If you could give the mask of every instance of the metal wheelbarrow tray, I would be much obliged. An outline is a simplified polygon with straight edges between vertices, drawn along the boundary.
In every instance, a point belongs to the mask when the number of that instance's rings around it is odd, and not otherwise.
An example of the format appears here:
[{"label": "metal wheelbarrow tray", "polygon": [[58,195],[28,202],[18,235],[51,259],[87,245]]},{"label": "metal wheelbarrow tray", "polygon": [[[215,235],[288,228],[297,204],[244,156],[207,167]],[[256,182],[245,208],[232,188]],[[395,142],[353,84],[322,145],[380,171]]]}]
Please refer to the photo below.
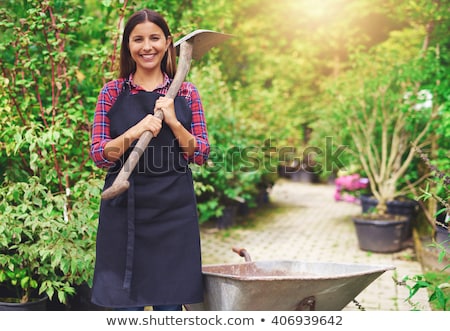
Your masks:
[{"label": "metal wheelbarrow tray", "polygon": [[278,261],[264,261],[252,262],[246,250],[232,248],[235,252],[246,258],[245,262],[237,264],[207,265],[203,266],[204,286],[204,303],[187,305],[187,310],[236,311],[283,311],[306,310],[332,311],[341,310],[372,282],[387,270],[396,269],[392,266],[310,262],[282,260]]}]

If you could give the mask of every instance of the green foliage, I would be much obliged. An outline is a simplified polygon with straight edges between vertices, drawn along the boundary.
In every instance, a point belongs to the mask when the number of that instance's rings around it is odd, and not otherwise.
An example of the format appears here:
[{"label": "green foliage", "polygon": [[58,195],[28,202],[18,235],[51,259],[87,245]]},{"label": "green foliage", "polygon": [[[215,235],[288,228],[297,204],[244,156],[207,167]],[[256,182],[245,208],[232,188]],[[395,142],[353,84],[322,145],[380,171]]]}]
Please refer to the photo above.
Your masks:
[{"label": "green foliage", "polygon": [[369,178],[371,191],[380,203],[378,207],[381,212],[385,209],[385,203],[399,196],[411,194],[411,187],[417,186],[423,179],[423,175],[417,171],[419,162],[413,146],[431,146],[436,130],[440,124],[440,109],[448,107],[441,93],[449,93],[449,89],[442,92],[441,83],[443,69],[447,70],[444,62],[436,53],[437,47],[430,47],[426,52],[420,49],[420,41],[426,36],[407,29],[393,34],[390,39],[368,52],[359,52],[352,55],[352,69],[330,82],[331,90],[330,97],[324,100],[334,100],[333,104],[324,105],[325,118],[321,121],[321,125],[334,123],[335,135],[339,137],[338,143],[350,147],[346,150],[348,162],[359,164],[365,176]]},{"label": "green foliage", "polygon": [[[334,167],[351,167],[357,162],[349,118],[361,119],[363,112],[350,113],[351,107],[362,101],[373,108],[381,103],[373,95],[381,85],[389,89],[388,101],[392,104],[402,99],[404,92],[412,92],[410,102],[419,88],[431,90],[438,115],[431,157],[441,170],[448,172],[450,122],[449,51],[449,11],[432,1],[338,0],[311,4],[309,0],[272,2],[267,0],[229,1],[184,0],[180,1],[90,0],[7,0],[0,10],[0,107],[3,119],[0,123],[0,178],[2,199],[0,209],[5,220],[0,226],[1,262],[10,273],[0,272],[0,281],[64,298],[64,293],[71,294],[73,285],[91,278],[95,222],[103,173],[89,160],[90,129],[98,93],[103,84],[117,75],[121,31],[125,19],[136,10],[146,7],[160,11],[167,18],[175,40],[195,29],[210,29],[235,35],[227,43],[214,49],[193,65],[189,78],[199,89],[204,105],[212,147],[211,157],[206,167],[193,167],[201,223],[219,216],[227,203],[239,200],[255,205],[259,191],[273,184],[277,177],[277,164],[287,153],[300,157],[313,146],[324,171],[334,172]],[[411,112],[405,103],[397,103],[397,114],[408,117],[402,133],[410,135],[424,123],[427,112]],[[412,180],[419,176],[417,164],[413,160],[411,166],[400,180]],[[324,89],[338,81],[337,94],[324,93]],[[307,127],[314,128],[312,141],[305,139]],[[374,123],[373,133],[381,134],[383,123]],[[79,256],[69,263],[67,256]],[[46,235],[40,238],[38,230]],[[36,260],[42,265],[36,269]]]},{"label": "green foliage", "polygon": [[[429,302],[435,306],[434,310],[440,310],[447,311],[450,309],[449,305],[450,295],[450,275],[443,269],[441,273],[431,272],[422,275],[406,276],[403,278],[403,282],[409,291],[409,295],[406,300],[412,301],[411,300],[420,290],[424,289],[428,292]],[[441,257],[441,262],[444,255],[445,257],[445,252]],[[450,268],[449,264],[446,269]]]},{"label": "green foliage", "polygon": [[[223,81],[219,68],[211,62],[208,67],[196,67],[191,70],[190,78],[194,81],[200,91],[205,111],[211,147],[210,157],[206,166],[192,168],[196,184],[200,223],[221,216],[225,206],[244,201],[251,206],[255,206],[260,188],[266,188],[275,182],[277,159],[276,155],[270,154],[270,146],[266,145],[260,130],[254,129],[260,124],[252,118],[246,117],[244,113],[239,112],[236,105],[233,101],[228,87]],[[240,133],[247,132],[246,136]]]},{"label": "green foliage", "polygon": [[93,164],[89,161],[90,113],[84,108],[92,99],[92,92],[83,72],[89,71],[97,63],[83,61],[82,44],[77,35],[79,27],[93,21],[84,14],[79,2],[47,1],[33,1],[19,2],[11,1],[8,7],[0,9],[1,24],[0,50],[1,54],[0,103],[4,120],[0,122],[1,142],[0,167],[2,171],[0,208],[2,217],[0,259],[1,268],[0,283],[14,287],[23,302],[38,294],[45,294],[64,303],[69,295],[73,295],[75,285],[91,281],[95,248],[96,220],[96,207],[92,203],[98,202],[99,184],[95,179]]},{"label": "green foliage", "polygon": [[92,280],[93,265],[95,257],[95,237],[97,221],[95,210],[96,206],[99,202],[100,186],[98,181],[83,182],[74,186],[73,191],[66,194],[54,194],[45,186],[40,183],[40,179],[34,176],[28,178],[28,182],[5,183],[0,189],[0,212],[2,216],[2,221],[0,227],[0,283],[14,289],[22,302],[26,302],[38,294],[45,294],[51,299],[55,294],[60,302],[65,303],[68,297],[76,292],[73,286],[85,283],[90,284]]},{"label": "green foliage", "polygon": [[2,35],[0,47],[2,54],[1,100],[3,108],[3,116],[9,120],[0,122],[1,138],[4,142],[0,162],[4,178],[13,181],[21,181],[32,175],[37,177],[54,192],[62,192],[73,183],[90,174],[79,170],[88,165],[89,117],[84,107],[85,96],[78,91],[82,88],[82,69],[78,62],[78,50],[79,44],[75,32],[78,24],[86,24],[89,20],[82,17],[81,9],[77,6],[62,7],[60,2],[55,2],[54,7],[50,7],[47,2],[27,1],[29,7],[22,11],[17,12],[4,9],[0,10]]}]

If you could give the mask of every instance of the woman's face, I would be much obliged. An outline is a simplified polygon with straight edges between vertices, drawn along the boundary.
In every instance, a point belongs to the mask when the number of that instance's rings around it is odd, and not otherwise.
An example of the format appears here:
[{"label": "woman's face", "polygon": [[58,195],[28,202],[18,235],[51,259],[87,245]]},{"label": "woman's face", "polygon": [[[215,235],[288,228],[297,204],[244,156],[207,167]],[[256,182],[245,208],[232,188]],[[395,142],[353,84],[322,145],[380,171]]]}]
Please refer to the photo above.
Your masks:
[{"label": "woman's face", "polygon": [[160,64],[170,43],[170,39],[165,37],[163,32],[160,27],[153,23],[147,21],[143,23],[137,24],[132,31],[129,38],[129,47],[131,56],[136,64],[136,71],[143,70],[147,71],[151,70],[160,69]]}]

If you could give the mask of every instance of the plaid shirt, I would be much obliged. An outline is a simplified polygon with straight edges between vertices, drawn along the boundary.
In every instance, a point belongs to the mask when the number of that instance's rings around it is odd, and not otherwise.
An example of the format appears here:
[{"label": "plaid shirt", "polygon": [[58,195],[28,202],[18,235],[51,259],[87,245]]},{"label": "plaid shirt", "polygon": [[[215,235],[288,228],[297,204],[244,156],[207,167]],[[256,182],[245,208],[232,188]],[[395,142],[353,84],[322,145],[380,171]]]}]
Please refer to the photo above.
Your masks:
[{"label": "plaid shirt", "polygon": [[[106,83],[100,92],[97,103],[94,118],[92,132],[92,139],[90,153],[91,157],[97,166],[101,168],[110,167],[116,163],[107,160],[104,156],[104,149],[106,144],[112,140],[110,133],[110,124],[107,114],[115,102],[123,87],[126,82],[125,78],[121,78]],[[197,142],[197,147],[193,156],[189,158],[189,161],[201,165],[208,159],[210,149],[207,132],[206,122],[200,97],[197,88],[191,83],[184,81],[177,95],[185,97],[192,112],[192,117],[191,132],[194,136]],[[168,76],[164,73],[164,83],[153,91],[165,95],[166,95],[171,82]],[[143,89],[133,83],[131,74],[129,80],[131,87],[131,93],[136,94]]]}]

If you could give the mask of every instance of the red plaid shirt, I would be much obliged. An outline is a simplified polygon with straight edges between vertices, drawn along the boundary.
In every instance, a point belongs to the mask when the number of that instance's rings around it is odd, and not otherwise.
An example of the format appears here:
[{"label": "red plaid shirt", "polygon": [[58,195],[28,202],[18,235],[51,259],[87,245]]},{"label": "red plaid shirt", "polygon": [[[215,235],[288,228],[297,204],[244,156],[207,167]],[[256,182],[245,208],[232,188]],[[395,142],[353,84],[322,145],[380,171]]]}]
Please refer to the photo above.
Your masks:
[{"label": "red plaid shirt", "polygon": [[[92,139],[90,153],[91,157],[97,166],[101,168],[113,166],[115,163],[108,160],[104,157],[104,149],[106,144],[112,139],[110,135],[110,124],[107,114],[115,102],[122,89],[123,86],[126,81],[123,77],[109,82],[105,84],[100,92],[97,103],[94,118],[92,132]],[[177,95],[185,97],[192,112],[192,117],[191,132],[194,136],[197,142],[197,147],[194,154],[188,161],[201,165],[206,161],[209,155],[210,149],[207,132],[206,122],[200,97],[197,88],[191,83],[184,81]],[[164,83],[153,91],[165,95],[166,95],[171,81],[165,73]],[[131,93],[137,93],[143,89],[133,83],[131,74],[129,80],[131,83]]]}]

